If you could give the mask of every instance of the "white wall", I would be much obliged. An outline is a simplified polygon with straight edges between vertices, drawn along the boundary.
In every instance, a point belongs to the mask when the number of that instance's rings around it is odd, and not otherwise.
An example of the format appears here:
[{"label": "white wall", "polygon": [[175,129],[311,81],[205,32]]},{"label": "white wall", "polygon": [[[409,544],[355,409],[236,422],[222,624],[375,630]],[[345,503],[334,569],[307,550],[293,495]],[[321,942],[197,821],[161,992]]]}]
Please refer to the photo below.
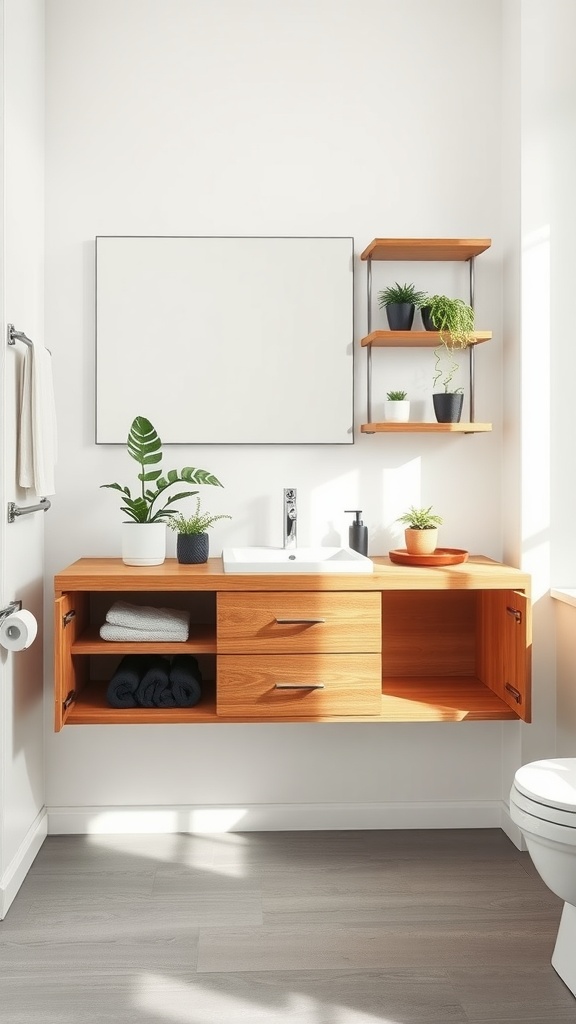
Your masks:
[{"label": "white wall", "polygon": [[541,727],[538,746],[530,735],[523,737],[523,761],[552,751],[561,756],[576,756],[576,716],[575,709],[576,649],[574,643],[576,611],[573,605],[554,602],[548,595],[548,587],[573,588],[576,578],[576,547],[573,540],[574,505],[576,496],[571,419],[576,361],[570,310],[574,273],[574,237],[576,229],[576,203],[574,195],[574,169],[576,162],[576,82],[571,45],[576,32],[576,7],[568,0],[555,0],[544,7],[535,0],[523,4],[524,99],[523,108],[524,157],[523,166],[524,251],[527,270],[524,306],[526,433],[531,444],[531,457],[525,459],[525,506],[533,528],[524,535],[540,594],[535,610],[538,619],[538,643],[536,655],[552,682],[557,680],[557,709],[549,699],[549,687],[541,686],[538,694],[541,722],[546,715],[549,736],[557,735],[542,745],[545,734]]},{"label": "white wall", "polygon": [[39,636],[32,648],[17,655],[0,649],[0,918],[5,914],[45,833],[44,794],[44,735],[42,678],[44,515],[31,515],[8,525],[5,518],[8,500],[23,506],[37,501],[17,486],[15,469],[17,396],[23,351],[22,346],[6,347],[6,321],[42,344],[44,322],[44,0],[3,0],[0,4],[3,67],[2,128],[1,134],[3,186],[0,204],[2,277],[1,284],[0,405],[2,448],[0,475],[1,518],[0,535],[0,607],[4,607],[17,598],[40,620]]},{"label": "white wall", "polygon": [[[348,529],[344,508],[362,508],[370,531],[370,554],[385,552],[401,538],[395,519],[411,502],[433,504],[444,517],[441,543],[502,557],[502,382],[501,278],[505,243],[501,207],[501,0],[462,4],[461,0],[296,0],[291,5],[265,0],[157,0],[47,0],[47,342],[52,349],[61,404],[58,498],[48,523],[47,594],[53,574],[80,556],[118,556],[120,514],[113,493],[99,490],[100,483],[133,479],[125,449],[94,445],[94,237],[99,234],[353,234],[358,254],[374,236],[489,236],[494,246],[477,263],[477,324],[494,332],[494,340],[477,353],[477,418],[495,423],[492,434],[445,438],[431,435],[358,436],[354,446],[168,448],[164,467],[191,464],[211,469],[226,484],[210,507],[234,515],[211,534],[214,555],[227,543],[277,543],[281,538],[281,494],[285,485],[299,488],[299,540],[305,544]],[[75,810],[133,805],[254,805],[343,807],[341,822],[352,821],[353,804],[383,805],[379,822],[398,823],[404,807],[414,808],[411,824],[456,823],[464,804],[482,825],[482,809],[502,799],[501,748],[519,733],[515,722],[451,725],[288,725],[184,727],[76,727],[48,737],[48,805]],[[434,290],[463,288],[465,267],[379,264],[376,289],[398,278]],[[375,408],[387,388],[408,385],[422,399],[431,390],[432,356],[405,354],[387,380],[383,361],[375,371]],[[356,337],[366,329],[364,265],[357,264]],[[356,421],[365,419],[365,353],[357,351]],[[127,428],[135,413],[145,414],[161,429],[152,409],[126,409]],[[170,361],[170,338],[160,341]]]}]

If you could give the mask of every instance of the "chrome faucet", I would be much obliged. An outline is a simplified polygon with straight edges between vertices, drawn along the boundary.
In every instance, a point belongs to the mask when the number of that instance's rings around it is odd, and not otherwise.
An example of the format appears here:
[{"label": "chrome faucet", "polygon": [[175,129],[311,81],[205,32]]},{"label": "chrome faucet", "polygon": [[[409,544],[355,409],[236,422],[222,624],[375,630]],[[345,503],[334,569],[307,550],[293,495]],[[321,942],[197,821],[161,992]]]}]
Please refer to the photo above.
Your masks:
[{"label": "chrome faucet", "polygon": [[284,488],[284,514],[283,518],[284,534],[283,543],[284,549],[291,549],[296,548],[297,542],[297,512],[296,499],[297,491],[293,488]]}]

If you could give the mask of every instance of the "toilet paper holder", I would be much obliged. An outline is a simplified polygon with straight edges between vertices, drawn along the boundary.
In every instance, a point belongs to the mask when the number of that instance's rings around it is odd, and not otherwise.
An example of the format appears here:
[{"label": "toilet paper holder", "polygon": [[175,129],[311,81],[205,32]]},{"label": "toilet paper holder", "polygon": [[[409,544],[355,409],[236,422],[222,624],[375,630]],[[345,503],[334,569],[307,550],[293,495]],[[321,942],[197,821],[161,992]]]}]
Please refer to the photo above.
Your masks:
[{"label": "toilet paper holder", "polygon": [[22,610],[22,600],[15,600],[8,605],[4,608],[0,610],[0,623],[8,616],[14,613],[14,612]]}]

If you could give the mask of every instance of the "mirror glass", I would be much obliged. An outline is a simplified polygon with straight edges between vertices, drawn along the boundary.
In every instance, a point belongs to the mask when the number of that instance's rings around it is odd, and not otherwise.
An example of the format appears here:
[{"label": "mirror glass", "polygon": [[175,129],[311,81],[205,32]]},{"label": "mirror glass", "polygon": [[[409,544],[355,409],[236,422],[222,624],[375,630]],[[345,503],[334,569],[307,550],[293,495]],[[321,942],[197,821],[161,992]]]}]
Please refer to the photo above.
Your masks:
[{"label": "mirror glass", "polygon": [[353,239],[349,237],[225,237],[97,236],[96,245],[96,443],[125,443],[134,415],[150,418],[165,444],[242,444],[353,443]]}]

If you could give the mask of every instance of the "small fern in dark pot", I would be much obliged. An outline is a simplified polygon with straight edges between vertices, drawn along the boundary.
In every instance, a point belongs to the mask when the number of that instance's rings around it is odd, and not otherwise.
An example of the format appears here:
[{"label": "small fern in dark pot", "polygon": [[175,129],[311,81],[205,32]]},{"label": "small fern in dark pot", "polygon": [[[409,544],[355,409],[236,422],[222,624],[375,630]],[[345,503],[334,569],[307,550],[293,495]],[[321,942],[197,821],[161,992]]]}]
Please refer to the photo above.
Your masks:
[{"label": "small fern in dark pot", "polygon": [[189,517],[185,517],[180,513],[168,519],[167,526],[177,532],[177,559],[180,564],[199,564],[207,561],[209,554],[209,536],[206,531],[214,525],[219,520],[233,518],[227,514],[212,515],[208,513],[200,513],[200,498],[197,498],[195,513]]}]

